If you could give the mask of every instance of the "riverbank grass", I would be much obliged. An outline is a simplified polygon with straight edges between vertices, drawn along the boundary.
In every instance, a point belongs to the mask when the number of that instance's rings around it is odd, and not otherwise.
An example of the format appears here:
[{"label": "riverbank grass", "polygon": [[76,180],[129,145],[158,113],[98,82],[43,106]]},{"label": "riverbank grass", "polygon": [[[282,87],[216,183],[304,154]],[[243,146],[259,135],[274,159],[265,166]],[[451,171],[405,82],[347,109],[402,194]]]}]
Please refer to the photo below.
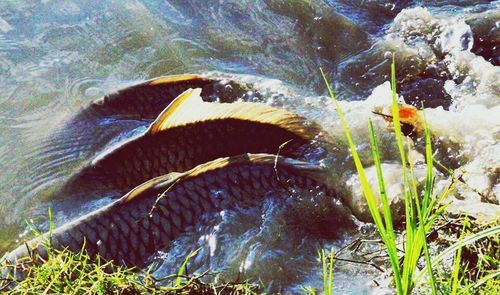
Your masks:
[{"label": "riverbank grass", "polygon": [[250,294],[256,294],[257,286],[246,283],[224,283],[218,284],[206,283],[202,280],[206,273],[196,276],[189,276],[185,274],[185,269],[180,268],[178,273],[161,278],[154,277],[149,270],[137,272],[137,269],[121,267],[105,261],[98,256],[93,260],[83,251],[77,254],[70,251],[50,249],[50,254],[47,260],[42,263],[30,266],[28,276],[13,288],[12,282],[4,281],[2,291],[11,294]]},{"label": "riverbank grass", "polygon": [[[472,294],[459,292],[459,286],[466,286],[470,287],[474,285],[463,279],[463,274],[460,270],[461,262],[461,251],[455,256],[454,267],[450,276],[446,280],[439,276],[440,284],[436,282],[435,272],[436,266],[448,255],[485,237],[498,237],[500,226],[493,226],[481,231],[462,238],[435,257],[431,257],[429,251],[428,236],[435,226],[436,222],[445,210],[446,206],[443,202],[452,190],[456,180],[453,176],[450,185],[438,195],[434,191],[434,181],[433,168],[434,162],[429,128],[424,117],[425,152],[427,169],[424,191],[419,193],[412,160],[409,152],[410,144],[407,140],[406,151],[401,128],[396,88],[395,65],[393,60],[391,67],[392,115],[395,137],[398,148],[403,169],[402,179],[405,205],[405,228],[402,234],[405,238],[403,256],[399,257],[398,241],[386,190],[377,141],[371,119],[368,123],[372,153],[377,173],[379,194],[381,201],[382,212],[379,211],[374,193],[375,189],[370,186],[343,113],[323,71],[321,72],[331,98],[335,106],[344,129],[345,133],[366,201],[375,224],[386,249],[392,269],[394,282],[398,295],[411,294],[415,287],[425,275],[432,294],[442,294],[442,287],[446,286],[450,292],[445,294]],[[480,271],[485,276],[482,280],[483,284],[498,276],[499,272]],[[418,269],[422,256],[426,265],[420,272]],[[496,264],[499,260],[498,253],[493,253]]]}]

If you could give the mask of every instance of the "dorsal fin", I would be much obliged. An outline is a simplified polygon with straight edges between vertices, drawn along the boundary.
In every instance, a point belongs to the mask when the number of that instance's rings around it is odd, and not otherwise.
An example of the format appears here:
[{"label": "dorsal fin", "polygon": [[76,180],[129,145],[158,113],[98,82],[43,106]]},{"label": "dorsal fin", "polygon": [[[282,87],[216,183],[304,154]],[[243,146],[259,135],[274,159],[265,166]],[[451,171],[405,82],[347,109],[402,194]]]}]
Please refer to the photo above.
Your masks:
[{"label": "dorsal fin", "polygon": [[173,172],[165,175],[159,176],[149,180],[141,184],[133,189],[129,192],[122,198],[123,202],[128,202],[134,199],[139,196],[144,194],[151,195],[161,193],[166,186],[174,183],[177,178],[183,175],[183,173]]},{"label": "dorsal fin", "polygon": [[152,135],[168,128],[168,122],[173,120],[171,117],[176,113],[183,109],[192,108],[196,109],[195,105],[197,102],[202,103],[201,94],[201,88],[192,89],[190,88],[182,93],[169,104],[159,115],[149,128],[148,132]]},{"label": "dorsal fin", "polygon": [[241,155],[221,158],[199,165],[193,169],[183,174],[183,178],[194,177],[210,171],[216,170],[241,164],[264,165],[268,165],[274,167],[278,170],[285,169],[294,171],[301,175],[307,176],[321,183],[326,183],[330,180],[329,173],[324,169],[317,165],[311,163],[275,155],[262,153],[254,154],[247,153]]},{"label": "dorsal fin", "polygon": [[278,109],[261,103],[243,102],[237,102],[226,104],[204,102],[200,95],[202,89],[188,89],[176,98],[158,117],[150,127],[149,134],[155,134],[168,129],[198,122],[215,120],[234,119],[250,121],[265,124],[275,125],[287,130],[307,140],[311,140],[320,133],[326,134],[321,126],[298,115],[283,109]]},{"label": "dorsal fin", "polygon": [[270,154],[244,154],[236,156],[219,158],[215,160],[199,165],[192,169],[183,173],[170,173],[166,175],[157,177],[146,182],[135,188],[122,198],[125,203],[141,196],[150,196],[156,194],[162,193],[172,187],[179,182],[192,178],[201,177],[206,173],[217,170],[232,167],[243,164],[258,165],[268,165],[270,168],[273,167],[278,171],[283,169],[292,171],[299,175],[306,176],[320,183],[331,186],[333,185],[330,173],[326,170],[317,165],[310,163],[283,157]]},{"label": "dorsal fin", "polygon": [[159,77],[146,82],[149,85],[154,85],[165,84],[183,82],[197,80],[206,80],[206,79],[198,75],[174,75]]}]

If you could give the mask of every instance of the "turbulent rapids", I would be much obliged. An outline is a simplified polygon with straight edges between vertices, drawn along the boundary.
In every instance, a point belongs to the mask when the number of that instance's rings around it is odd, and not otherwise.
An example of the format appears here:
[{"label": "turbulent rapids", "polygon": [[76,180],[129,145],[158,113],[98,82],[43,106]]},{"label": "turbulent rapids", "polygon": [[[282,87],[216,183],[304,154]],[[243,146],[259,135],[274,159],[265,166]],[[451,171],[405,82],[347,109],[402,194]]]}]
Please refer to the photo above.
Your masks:
[{"label": "turbulent rapids", "polygon": [[[423,186],[426,172],[422,121],[428,121],[435,158],[435,192],[445,190],[451,181],[450,172],[460,179],[447,201],[449,216],[466,213],[481,223],[500,218],[500,138],[499,1],[479,0],[296,0],[231,0],[185,1],[127,0],[123,1],[56,0],[50,1],[0,1],[0,182],[0,255],[13,262],[26,254],[25,241],[35,250],[40,244],[31,234],[32,226],[45,233],[49,230],[48,207],[54,214],[58,247],[70,246],[74,251],[81,246],[81,237],[89,239],[88,252],[99,253],[125,264],[145,266],[154,263],[156,276],[174,273],[190,251],[202,248],[190,266],[193,273],[214,271],[213,281],[232,281],[242,278],[265,285],[268,292],[298,293],[303,285],[322,286],[317,259],[317,249],[344,250],[346,260],[366,261],[356,250],[372,251],[370,244],[359,245],[358,240],[373,239],[370,217],[338,114],[329,98],[318,68],[322,68],[337,95],[370,182],[377,187],[377,173],[372,158],[368,134],[368,119],[372,120],[379,145],[383,171],[395,219],[402,219],[404,209],[400,160],[391,125],[390,63],[395,56],[398,99],[408,113],[401,116],[409,135],[416,182]],[[334,293],[371,293],[380,284],[384,288],[384,274],[369,265],[338,261],[335,270]],[[158,219],[148,225],[169,224],[170,231],[158,237],[141,235],[145,224],[129,226],[147,212],[158,213]],[[123,213],[112,230],[103,220]],[[98,218],[104,229],[100,237],[92,227]],[[188,204],[178,198],[195,189]],[[147,205],[135,206],[142,199],[147,199]],[[125,241],[125,232],[134,233]],[[157,200],[158,210],[150,210]]]}]

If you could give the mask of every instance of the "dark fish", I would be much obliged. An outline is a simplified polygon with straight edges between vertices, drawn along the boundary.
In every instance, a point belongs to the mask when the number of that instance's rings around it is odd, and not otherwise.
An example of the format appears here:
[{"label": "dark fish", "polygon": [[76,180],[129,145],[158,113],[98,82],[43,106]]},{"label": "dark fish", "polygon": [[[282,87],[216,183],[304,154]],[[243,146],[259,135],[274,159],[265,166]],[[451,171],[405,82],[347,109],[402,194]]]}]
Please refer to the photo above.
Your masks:
[{"label": "dark fish", "polygon": [[200,89],[190,89],[183,93],[167,107],[145,133],[122,144],[99,157],[83,168],[67,182],[60,195],[66,197],[76,192],[88,197],[95,195],[102,196],[103,192],[120,196],[127,192],[138,184],[160,175],[175,171],[186,171],[198,165],[221,157],[238,155],[245,153],[266,153],[275,154],[279,152],[284,156],[301,160],[309,149],[314,149],[312,142],[321,133],[326,142],[331,141],[319,125],[288,111],[257,103],[238,102],[230,104],[216,104],[203,102],[200,97]]},{"label": "dark fish", "polygon": [[201,88],[203,93],[201,95],[204,101],[212,101],[216,100],[227,103],[235,102],[239,99],[248,100],[249,96],[256,95],[248,85],[232,80],[227,80],[219,78],[204,77],[197,75],[173,75],[153,79],[148,81],[119,90],[116,92],[105,96],[100,99],[95,101],[77,116],[117,117],[138,120],[153,120],[178,96],[186,90],[190,88]]},{"label": "dark fish", "polygon": [[[335,199],[335,194],[330,179],[331,175],[325,170],[313,164],[268,154],[246,154],[233,157],[221,158],[198,166],[184,173],[173,173],[155,178],[135,188],[121,198],[108,205],[52,231],[51,246],[56,249],[68,249],[77,253],[83,249],[92,257],[98,254],[107,260],[112,260],[117,264],[128,266],[144,266],[148,257],[159,250],[168,248],[172,241],[198,223],[203,214],[232,209],[236,206],[244,208],[259,205],[269,191],[277,192],[290,196],[302,196],[306,194],[322,195]],[[43,258],[47,257],[46,248],[39,237],[12,251],[4,257],[4,265],[12,265],[32,253],[37,253]],[[346,215],[338,214],[339,220],[344,220]],[[49,238],[49,234],[45,233],[45,239]]]},{"label": "dark fish", "polygon": [[55,130],[48,138],[34,145],[29,155],[32,160],[29,167],[22,171],[33,171],[30,175],[31,182],[25,188],[27,193],[34,192],[44,186],[51,183],[56,179],[61,179],[76,168],[83,160],[93,157],[121,135],[129,133],[139,128],[146,128],[176,97],[189,88],[202,88],[201,98],[205,101],[233,102],[237,100],[259,100],[259,94],[248,85],[237,81],[216,77],[193,75],[175,75],[157,78],[119,90],[95,101],[85,108],[81,110],[59,128]]}]

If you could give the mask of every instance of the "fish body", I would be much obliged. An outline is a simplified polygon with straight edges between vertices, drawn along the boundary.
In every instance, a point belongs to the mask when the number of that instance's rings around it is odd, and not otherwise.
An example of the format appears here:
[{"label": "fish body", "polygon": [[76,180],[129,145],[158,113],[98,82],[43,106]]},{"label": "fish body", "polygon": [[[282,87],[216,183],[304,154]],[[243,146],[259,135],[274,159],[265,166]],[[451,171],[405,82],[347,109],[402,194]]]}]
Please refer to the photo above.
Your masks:
[{"label": "fish body", "polygon": [[214,76],[186,75],[172,75],[153,79],[122,89],[98,99],[74,115],[60,127],[52,131],[51,135],[32,147],[30,167],[25,169],[33,172],[29,175],[32,180],[26,187],[26,193],[31,192],[53,182],[54,179],[63,178],[61,173],[74,173],[83,160],[91,158],[102,151],[121,135],[146,127],[179,95],[188,88],[200,88],[202,101],[215,101],[228,103],[240,100],[246,100],[259,101],[260,94],[250,86],[244,83]]},{"label": "fish body", "polygon": [[245,153],[261,153],[280,154],[287,157],[300,159],[317,135],[323,132],[320,126],[292,113],[262,104],[239,102],[228,104],[217,104],[202,102],[199,96],[200,90],[189,89],[181,95],[165,109],[145,133],[122,144],[92,161],[73,176],[63,188],[60,195],[65,197],[77,192],[87,197],[92,196],[87,192],[113,192],[117,197],[122,195],[137,185],[154,177],[176,171],[186,171],[200,164],[225,156],[233,156]]},{"label": "fish body", "polygon": [[172,75],[152,79],[117,91],[107,95],[93,102],[84,110],[78,116],[96,116],[100,118],[109,117],[116,117],[137,120],[153,120],[177,97],[187,89],[192,88],[198,88],[202,89],[202,98],[206,101],[212,101],[217,100],[220,102],[229,103],[237,101],[239,99],[245,99],[248,95],[256,93],[249,86],[234,80],[230,80],[213,77],[205,77],[198,75]]},{"label": "fish body", "polygon": [[[268,154],[246,154],[238,156],[222,158],[200,165],[184,173],[172,173],[152,179],[137,187],[116,201],[108,205],[54,230],[51,235],[52,247],[56,249],[68,249],[77,253],[83,249],[92,257],[98,255],[117,264],[128,266],[143,266],[147,259],[158,250],[166,249],[172,241],[197,223],[205,213],[214,213],[239,207],[254,206],[260,204],[269,191],[280,192],[286,195],[300,195],[304,193],[321,193],[334,198],[335,193],[327,171],[313,164]],[[4,264],[13,265],[34,250],[43,258],[47,258],[47,250],[39,237],[12,251],[4,257]]]}]

